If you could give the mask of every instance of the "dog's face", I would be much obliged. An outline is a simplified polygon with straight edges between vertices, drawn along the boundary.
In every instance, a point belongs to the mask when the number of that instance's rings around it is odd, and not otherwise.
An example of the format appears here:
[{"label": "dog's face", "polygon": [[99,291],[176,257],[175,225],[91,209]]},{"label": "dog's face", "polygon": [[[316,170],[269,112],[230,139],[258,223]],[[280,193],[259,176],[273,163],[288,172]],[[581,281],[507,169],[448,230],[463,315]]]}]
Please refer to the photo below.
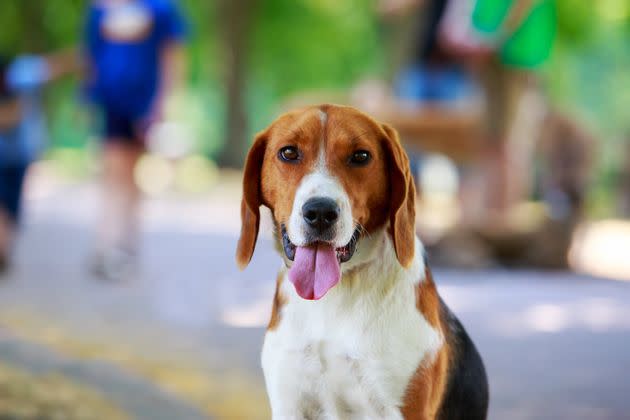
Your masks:
[{"label": "dog's face", "polygon": [[[237,252],[237,260],[240,266],[246,266],[253,253],[258,229],[260,205],[265,205],[271,210],[287,263],[298,279],[308,278],[299,293],[303,297],[317,299],[338,281],[339,266],[350,261],[363,236],[389,224],[397,258],[403,266],[409,265],[413,256],[414,240],[414,202],[415,192],[406,156],[393,129],[378,123],[353,108],[324,105],[287,113],[258,135],[248,155],[244,177],[244,192],[242,206],[242,230]],[[311,275],[305,272],[324,273],[324,277]]]}]

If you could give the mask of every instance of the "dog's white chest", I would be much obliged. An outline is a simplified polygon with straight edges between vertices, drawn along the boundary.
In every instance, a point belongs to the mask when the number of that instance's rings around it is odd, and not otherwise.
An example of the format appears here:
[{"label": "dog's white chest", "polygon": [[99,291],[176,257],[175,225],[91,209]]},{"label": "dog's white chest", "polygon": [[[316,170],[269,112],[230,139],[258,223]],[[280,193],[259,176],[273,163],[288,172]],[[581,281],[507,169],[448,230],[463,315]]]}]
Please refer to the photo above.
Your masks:
[{"label": "dog's white chest", "polygon": [[322,300],[315,302],[301,300],[294,292],[290,283],[286,280],[282,291],[289,295],[289,301],[282,311],[282,319],[276,330],[267,332],[262,355],[262,364],[274,419],[401,419],[400,408],[409,381],[423,359],[435,353],[441,345],[441,335],[433,329],[416,309],[413,282],[402,278],[384,295],[354,297],[352,291],[339,287],[332,290]]},{"label": "dog's white chest", "polygon": [[396,398],[381,385],[387,369],[378,362],[352,356],[324,341],[317,341],[298,349],[275,349],[265,346],[263,360],[273,412],[275,419],[364,419],[397,418]]}]

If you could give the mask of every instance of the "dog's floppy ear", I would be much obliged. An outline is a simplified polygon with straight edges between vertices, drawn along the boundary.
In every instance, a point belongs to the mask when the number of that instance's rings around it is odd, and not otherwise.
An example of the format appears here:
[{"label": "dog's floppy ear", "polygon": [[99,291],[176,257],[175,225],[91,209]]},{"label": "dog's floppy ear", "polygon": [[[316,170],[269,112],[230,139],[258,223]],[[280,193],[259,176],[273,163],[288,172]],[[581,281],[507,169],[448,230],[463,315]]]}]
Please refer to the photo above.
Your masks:
[{"label": "dog's floppy ear", "polygon": [[389,217],[391,233],[395,251],[398,260],[403,267],[409,267],[414,258],[415,242],[415,198],[416,194],[413,178],[411,174],[408,157],[401,144],[396,130],[386,124],[380,124],[386,136],[383,140],[383,147],[388,157],[388,166],[391,190]]},{"label": "dog's floppy ear", "polygon": [[243,178],[243,195],[241,203],[241,219],[242,225],[236,253],[236,261],[240,269],[244,269],[250,261],[253,255],[259,230],[260,216],[260,212],[259,208],[262,204],[261,189],[261,176],[262,168],[267,142],[267,132],[262,132],[257,135],[253,144],[247,156]]}]

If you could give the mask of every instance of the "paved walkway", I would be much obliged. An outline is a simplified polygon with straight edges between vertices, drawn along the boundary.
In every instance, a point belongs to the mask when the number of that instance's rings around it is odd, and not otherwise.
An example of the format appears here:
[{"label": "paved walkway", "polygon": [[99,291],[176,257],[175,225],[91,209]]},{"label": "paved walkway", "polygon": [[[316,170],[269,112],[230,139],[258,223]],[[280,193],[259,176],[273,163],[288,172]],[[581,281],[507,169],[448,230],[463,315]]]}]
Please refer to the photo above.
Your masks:
[{"label": "paved walkway", "polygon": [[[241,273],[236,270],[233,258],[238,228],[238,192],[233,181],[203,198],[174,197],[148,201],[146,208],[142,277],[128,284],[107,284],[91,279],[84,269],[91,245],[91,229],[97,204],[93,185],[33,185],[26,222],[17,252],[15,269],[0,285],[0,324],[23,340],[17,343],[0,341],[0,361],[36,367],[39,363],[70,375],[79,371],[78,378],[108,391],[114,399],[142,418],[159,404],[194,414],[193,405],[206,415],[229,419],[266,419],[268,414],[258,356],[272,295],[277,263],[270,241],[262,239],[250,268]],[[630,419],[630,303],[630,283],[608,281],[560,273],[492,271],[468,272],[438,270],[435,276],[442,295],[468,328],[486,362],[492,388],[491,419]],[[54,357],[40,349],[21,362],[23,342],[56,349]],[[49,363],[50,358],[62,357],[63,362]],[[269,230],[263,225],[263,239]],[[111,385],[117,380],[127,385]]]},{"label": "paved walkway", "polygon": [[53,373],[60,375],[82,385],[97,390],[99,394],[107,396],[108,400],[131,417],[140,420],[194,420],[206,418],[200,410],[182,401],[171,394],[157,387],[147,380],[124,371],[118,366],[105,362],[88,361],[64,356],[45,347],[24,341],[9,334],[0,332],[0,359],[4,363],[23,371],[38,375]]}]

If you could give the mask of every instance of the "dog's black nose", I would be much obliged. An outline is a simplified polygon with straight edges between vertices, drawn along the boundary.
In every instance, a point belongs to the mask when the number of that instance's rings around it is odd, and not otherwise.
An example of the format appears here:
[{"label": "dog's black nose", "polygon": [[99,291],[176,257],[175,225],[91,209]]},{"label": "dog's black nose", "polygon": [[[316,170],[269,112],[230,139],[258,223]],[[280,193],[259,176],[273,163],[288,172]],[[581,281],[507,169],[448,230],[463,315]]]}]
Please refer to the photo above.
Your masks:
[{"label": "dog's black nose", "polygon": [[335,201],[329,198],[318,197],[309,199],[303,206],[302,211],[303,217],[307,224],[318,232],[323,232],[330,228],[338,219],[340,210]]}]

